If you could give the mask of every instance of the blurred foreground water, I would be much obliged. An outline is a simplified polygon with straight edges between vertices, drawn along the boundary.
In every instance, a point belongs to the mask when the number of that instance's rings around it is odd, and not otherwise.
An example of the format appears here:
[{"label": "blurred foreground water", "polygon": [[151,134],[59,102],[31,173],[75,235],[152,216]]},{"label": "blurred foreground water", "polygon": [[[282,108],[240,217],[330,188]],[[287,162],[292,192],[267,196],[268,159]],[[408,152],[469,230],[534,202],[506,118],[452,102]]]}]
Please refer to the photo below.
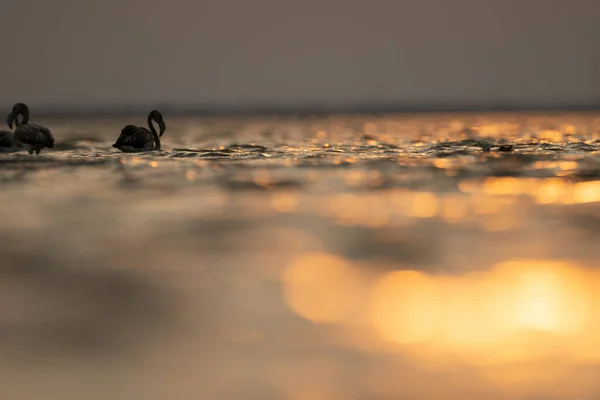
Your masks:
[{"label": "blurred foreground water", "polygon": [[422,399],[599,399],[600,393],[600,114],[466,114],[260,118],[168,118],[162,151],[126,155],[110,147],[125,123],[143,123],[145,118],[34,121],[51,127],[58,146],[37,157],[26,154],[0,154],[0,399],[271,399],[275,400]]}]

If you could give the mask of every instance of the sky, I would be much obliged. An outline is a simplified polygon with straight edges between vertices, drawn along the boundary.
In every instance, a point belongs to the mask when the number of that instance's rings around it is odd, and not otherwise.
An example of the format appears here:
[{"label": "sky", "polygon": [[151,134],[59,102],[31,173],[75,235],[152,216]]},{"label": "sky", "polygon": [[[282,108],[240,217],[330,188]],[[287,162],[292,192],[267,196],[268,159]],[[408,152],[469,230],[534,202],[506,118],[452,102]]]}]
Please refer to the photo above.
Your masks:
[{"label": "sky", "polygon": [[7,108],[19,100],[42,112],[118,112],[125,109],[159,107],[177,110],[345,110],[375,108],[520,108],[592,107],[600,103],[600,2],[596,0],[270,0],[220,0],[216,1],[172,0],[18,0],[1,6],[0,43],[4,56],[0,63],[0,72],[3,82],[0,92],[0,107]]}]

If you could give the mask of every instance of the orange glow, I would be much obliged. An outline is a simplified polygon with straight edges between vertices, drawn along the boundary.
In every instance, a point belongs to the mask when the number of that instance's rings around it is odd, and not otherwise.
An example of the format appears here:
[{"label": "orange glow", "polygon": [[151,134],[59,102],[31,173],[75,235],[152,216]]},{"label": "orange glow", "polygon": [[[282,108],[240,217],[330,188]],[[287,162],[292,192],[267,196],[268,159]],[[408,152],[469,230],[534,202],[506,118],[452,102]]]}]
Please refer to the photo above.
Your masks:
[{"label": "orange glow", "polygon": [[[574,184],[565,179],[556,177],[543,179],[527,178],[502,177],[498,178],[487,178],[479,188],[477,181],[461,181],[458,186],[461,192],[471,194],[471,202],[477,214],[488,215],[499,213],[504,207],[514,205],[517,195],[527,195],[540,204],[568,204],[600,202],[600,182],[582,182]],[[554,168],[560,166],[560,170],[569,170],[576,167],[576,162],[562,162],[552,164]],[[544,164],[543,169],[549,166]]]},{"label": "orange glow", "polygon": [[458,188],[461,192],[466,193],[472,193],[476,192],[479,188],[480,184],[478,180],[463,180],[458,183]]},{"label": "orange glow", "polygon": [[436,168],[445,169],[452,167],[453,163],[447,158],[438,158],[434,160],[433,163]]},{"label": "orange glow", "polygon": [[577,129],[575,126],[571,125],[565,125],[562,127],[562,131],[566,134],[568,135],[572,135],[576,134],[577,130]]},{"label": "orange glow", "polygon": [[456,352],[474,362],[517,361],[540,359],[569,351],[570,356],[581,358],[600,357],[600,350],[591,344],[600,334],[600,320],[597,316],[600,309],[600,297],[597,293],[600,283],[600,274],[562,262],[538,260],[516,260],[499,264],[489,271],[468,274],[458,277],[430,276],[414,271],[394,272],[383,277],[373,290],[372,309],[374,327],[383,339],[401,344],[422,343],[435,352],[430,354],[424,349],[417,351],[416,356],[436,354],[440,357]]},{"label": "orange glow", "polygon": [[514,203],[514,199],[510,197],[500,197],[483,194],[473,194],[470,198],[471,205],[476,213],[480,215],[487,215],[498,214],[505,209],[511,207]]},{"label": "orange glow", "polygon": [[373,303],[373,314],[374,322],[384,338],[401,343],[414,343],[425,342],[432,339],[436,332],[438,304],[437,299],[437,289],[433,280],[425,275],[414,271],[403,271],[392,273],[384,277],[375,288]]},{"label": "orange glow", "polygon": [[565,263],[557,262],[544,262],[532,260],[523,260],[503,263],[497,266],[494,277],[505,283],[511,292],[507,292],[506,304],[510,304],[511,324],[514,329],[530,329],[561,333],[580,331],[584,324],[586,317],[587,303],[582,290],[585,286],[585,275],[579,270]]},{"label": "orange glow", "polygon": [[352,313],[360,296],[361,288],[361,283],[358,275],[343,258],[323,253],[314,253],[305,255],[295,260],[285,271],[283,276],[285,301],[292,310],[304,318],[317,323],[330,323],[343,321]]},{"label": "orange glow", "polygon": [[451,195],[444,197],[441,201],[440,213],[442,218],[446,221],[452,223],[459,222],[465,219],[468,213],[468,204],[466,200],[462,197],[457,195]]},{"label": "orange glow", "polygon": [[418,192],[414,193],[413,202],[412,215],[419,218],[429,218],[433,217],[437,214],[439,207],[439,201],[437,197],[434,193],[426,192]]},{"label": "orange glow", "polygon": [[439,314],[441,315],[440,323],[437,328],[440,334],[439,341],[449,348],[455,348],[459,346],[476,346],[480,344],[495,343],[501,339],[503,332],[503,327],[490,310],[494,308],[494,294],[496,289],[493,281],[486,279],[485,274],[471,274],[460,277],[443,277],[438,279],[440,286],[440,297],[443,302],[440,306]]},{"label": "orange glow", "polygon": [[577,203],[585,203],[596,202],[600,201],[600,181],[594,181],[592,182],[584,182],[576,184],[575,188],[574,197],[574,201]]},{"label": "orange glow", "polygon": [[500,134],[501,128],[499,125],[486,125],[482,126],[477,129],[478,133],[478,135],[482,137],[497,136]]},{"label": "orange glow", "polygon": [[517,195],[522,192],[521,183],[519,179],[512,177],[502,177],[498,178],[489,178],[484,181],[483,188],[483,192],[487,194],[496,195]]},{"label": "orange glow", "polygon": [[284,192],[279,192],[274,194],[271,198],[271,205],[273,209],[279,212],[284,213],[288,213],[293,211],[296,209],[298,201],[297,197],[290,193]]},{"label": "orange glow", "polygon": [[570,191],[570,185],[566,182],[559,178],[552,178],[546,180],[540,185],[535,193],[536,198],[537,202],[543,204],[547,204],[559,202],[568,202],[568,194]]},{"label": "orange glow", "polygon": [[573,170],[577,168],[577,162],[573,161],[564,161],[559,163],[559,168],[564,171],[566,171]]},{"label": "orange glow", "polygon": [[564,140],[564,136],[562,132],[553,130],[544,130],[538,134],[538,137],[543,140],[551,142],[561,142]]},{"label": "orange glow", "polygon": [[133,166],[146,162],[144,160],[138,157],[133,157],[128,160],[124,159],[123,160],[123,164],[127,164],[127,163]]}]

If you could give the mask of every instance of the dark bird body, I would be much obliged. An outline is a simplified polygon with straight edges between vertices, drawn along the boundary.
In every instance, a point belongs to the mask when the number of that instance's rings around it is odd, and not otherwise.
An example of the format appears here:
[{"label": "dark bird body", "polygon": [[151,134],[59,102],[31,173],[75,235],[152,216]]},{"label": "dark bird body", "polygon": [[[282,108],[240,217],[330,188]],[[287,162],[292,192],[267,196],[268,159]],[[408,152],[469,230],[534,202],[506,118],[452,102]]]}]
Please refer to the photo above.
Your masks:
[{"label": "dark bird body", "polygon": [[[35,124],[29,124],[29,109],[24,103],[16,103],[7,119],[8,124],[11,128],[14,122],[16,126],[13,135],[13,142],[15,146],[24,148],[31,154],[36,153],[38,155],[43,148],[53,148],[55,141],[51,132],[48,128]],[[22,121],[18,120],[21,115]]]},{"label": "dark bird body", "polygon": [[[148,115],[147,122],[150,130],[142,127],[131,125],[126,125],[122,130],[117,140],[112,146],[124,152],[141,152],[161,149],[161,143],[160,138],[166,130],[166,126],[161,113],[156,110],[152,110]],[[152,122],[157,122],[161,133],[157,133]]]},{"label": "dark bird body", "polygon": [[4,131],[0,131],[0,152],[3,153],[12,152],[16,152],[20,150],[21,148],[14,143],[13,138],[13,132],[11,131],[6,131],[2,130]]}]

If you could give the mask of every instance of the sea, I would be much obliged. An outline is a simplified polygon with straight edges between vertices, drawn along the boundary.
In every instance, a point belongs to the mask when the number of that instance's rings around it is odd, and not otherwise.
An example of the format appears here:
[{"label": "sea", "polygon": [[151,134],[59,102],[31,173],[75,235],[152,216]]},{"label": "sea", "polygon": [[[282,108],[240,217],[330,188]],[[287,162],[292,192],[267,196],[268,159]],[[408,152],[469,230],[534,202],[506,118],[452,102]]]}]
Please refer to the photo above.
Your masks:
[{"label": "sea", "polygon": [[599,399],[600,388],[600,112],[461,113],[211,116],[164,116],[167,128],[161,150],[130,154],[111,147],[125,124],[145,125],[141,117],[49,117],[31,121],[49,127],[56,138],[56,146],[37,155],[0,153],[0,399],[155,399],[374,400]]}]

